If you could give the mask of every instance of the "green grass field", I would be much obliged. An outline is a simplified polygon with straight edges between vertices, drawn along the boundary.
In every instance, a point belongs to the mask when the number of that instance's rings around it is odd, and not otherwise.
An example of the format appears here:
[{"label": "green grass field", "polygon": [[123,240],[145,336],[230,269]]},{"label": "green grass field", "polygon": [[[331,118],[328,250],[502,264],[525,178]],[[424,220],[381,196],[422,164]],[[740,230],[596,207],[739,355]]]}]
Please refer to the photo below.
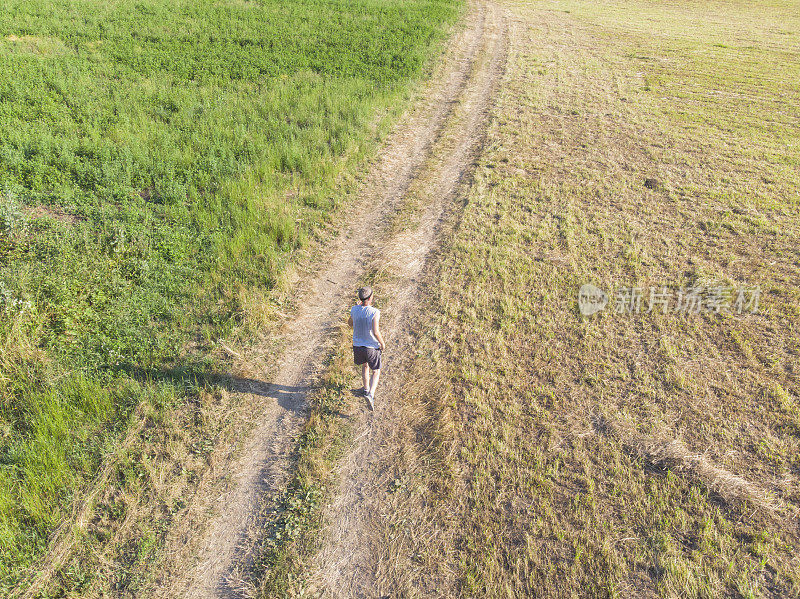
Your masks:
[{"label": "green grass field", "polygon": [[[197,376],[214,370],[213,342],[245,326],[257,299],[280,284],[286,267],[335,214],[348,182],[406,99],[410,84],[422,75],[446,27],[457,16],[458,4],[441,0],[410,0],[394,3],[371,0],[294,1],[4,0],[0,4],[0,380],[0,588],[9,584],[45,548],[50,531],[65,517],[76,493],[117,446],[136,409],[163,419],[172,407],[197,395]],[[140,476],[134,467],[121,478]]]}]

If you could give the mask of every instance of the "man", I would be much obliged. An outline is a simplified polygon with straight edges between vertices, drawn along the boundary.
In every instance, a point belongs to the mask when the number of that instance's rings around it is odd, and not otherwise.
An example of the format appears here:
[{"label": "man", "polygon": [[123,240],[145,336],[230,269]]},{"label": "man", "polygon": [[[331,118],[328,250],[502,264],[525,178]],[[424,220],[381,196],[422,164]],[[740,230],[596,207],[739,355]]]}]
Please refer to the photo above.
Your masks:
[{"label": "man", "polygon": [[364,389],[364,393],[369,403],[370,410],[374,410],[374,396],[380,375],[381,361],[381,355],[385,345],[379,328],[380,310],[372,307],[373,295],[370,287],[361,287],[358,292],[359,303],[351,308],[348,324],[353,327],[353,352],[355,364],[362,366],[362,378]]}]

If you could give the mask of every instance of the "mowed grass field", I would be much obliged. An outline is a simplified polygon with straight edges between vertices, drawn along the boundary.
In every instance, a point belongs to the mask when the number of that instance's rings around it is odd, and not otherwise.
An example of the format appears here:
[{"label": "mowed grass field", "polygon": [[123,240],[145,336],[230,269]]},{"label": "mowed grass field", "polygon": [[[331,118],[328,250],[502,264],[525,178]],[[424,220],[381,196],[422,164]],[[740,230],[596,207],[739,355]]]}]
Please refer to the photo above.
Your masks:
[{"label": "mowed grass field", "polygon": [[[796,597],[800,595],[800,330],[800,218],[797,199],[800,186],[800,15],[794,2],[508,1],[512,16],[507,77],[464,213],[432,275],[416,368],[409,376],[405,409],[413,428],[398,464],[397,490],[389,496],[381,574],[411,596],[421,583],[451,597]],[[683,312],[675,310],[679,290],[701,285],[705,303],[713,286],[761,286],[759,309]],[[578,289],[590,282],[611,295],[607,308],[591,317],[578,312]],[[643,288],[641,311],[616,313],[614,290]],[[673,293],[669,311],[648,311],[649,287]]]},{"label": "mowed grass field", "polygon": [[[110,521],[131,523],[128,493],[147,501],[149,462],[169,462],[169,445],[183,444],[186,453],[202,458],[213,446],[215,435],[207,430],[206,401],[220,396],[207,381],[223,369],[214,353],[217,338],[250,334],[263,323],[271,290],[281,289],[287,270],[323,227],[332,223],[352,181],[427,65],[445,31],[458,15],[458,3],[436,0],[333,0],[329,1],[171,0],[3,0],[0,4],[0,416],[0,589],[7,587],[45,549],[51,532],[67,515],[82,486],[119,447],[133,422],[152,444],[147,451],[124,456],[108,476],[113,493],[100,494],[100,511],[93,516],[89,544],[114,541]],[[147,560],[181,498],[176,500],[117,552],[129,562]],[[61,575],[64,587],[77,592],[88,587],[96,570],[88,557]],[[180,463],[169,477],[191,482],[191,466]],[[134,582],[122,571],[111,581],[120,593]],[[183,417],[171,418],[174,409],[189,407]]]}]

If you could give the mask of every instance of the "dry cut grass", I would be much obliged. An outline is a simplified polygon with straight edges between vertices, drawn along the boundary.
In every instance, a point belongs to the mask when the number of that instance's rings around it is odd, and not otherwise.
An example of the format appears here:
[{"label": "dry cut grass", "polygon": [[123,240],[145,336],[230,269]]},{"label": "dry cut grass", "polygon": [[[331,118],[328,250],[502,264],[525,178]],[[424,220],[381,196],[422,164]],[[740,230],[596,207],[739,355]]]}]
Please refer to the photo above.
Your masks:
[{"label": "dry cut grass", "polygon": [[[798,380],[800,273],[800,218],[797,214],[800,20],[789,2],[567,2],[516,3],[507,78],[463,217],[429,280],[429,308],[421,318],[419,358],[406,386],[406,431],[396,490],[386,495],[386,555],[381,558],[382,578],[401,593],[458,596],[790,597],[800,595],[800,386]],[[591,318],[577,310],[578,287],[589,281],[609,293],[622,287],[668,286],[671,290],[714,283],[761,286],[761,303],[757,314],[646,312],[619,315],[610,307]]]}]

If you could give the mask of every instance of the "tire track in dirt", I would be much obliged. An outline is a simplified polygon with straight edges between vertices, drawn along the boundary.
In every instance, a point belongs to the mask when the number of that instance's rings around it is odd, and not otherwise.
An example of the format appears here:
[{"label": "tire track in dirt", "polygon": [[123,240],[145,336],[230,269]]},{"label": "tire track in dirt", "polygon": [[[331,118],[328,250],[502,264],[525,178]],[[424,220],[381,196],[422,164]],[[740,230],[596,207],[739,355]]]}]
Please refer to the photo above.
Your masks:
[{"label": "tire track in dirt", "polygon": [[[380,250],[378,231],[385,230],[431,153],[459,97],[471,99],[477,82],[485,80],[485,72],[474,68],[487,43],[487,23],[496,36],[497,9],[475,2],[470,8],[465,28],[456,34],[436,68],[422,100],[401,119],[366,178],[359,196],[359,206],[350,211],[349,225],[326,253],[328,258],[315,276],[298,292],[304,299],[296,317],[286,326],[284,337],[286,349],[280,358],[274,379],[248,391],[269,398],[256,426],[233,462],[217,469],[217,487],[224,490],[195,499],[181,528],[183,534],[173,535],[164,552],[171,557],[164,572],[160,574],[155,597],[229,598],[249,595],[238,573],[247,570],[249,551],[258,535],[257,525],[263,499],[278,490],[287,479],[291,449],[304,418],[306,394],[330,340],[358,280]],[[470,120],[456,162],[449,157],[443,164],[438,215],[467,166],[478,143],[486,102],[474,102],[473,110],[481,113],[479,118]],[[409,260],[422,259],[433,244],[436,214],[419,228],[424,238]]]},{"label": "tire track in dirt", "polygon": [[382,499],[388,491],[392,457],[402,416],[400,391],[406,369],[403,365],[414,355],[411,339],[410,311],[422,291],[416,281],[423,278],[426,261],[435,248],[441,226],[448,213],[457,209],[457,201],[469,184],[473,166],[482,148],[493,96],[504,73],[506,58],[507,18],[496,5],[486,4],[485,35],[472,74],[459,99],[459,104],[427,164],[410,187],[409,194],[417,196],[423,208],[418,226],[397,235],[381,252],[377,271],[387,273],[393,282],[380,288],[383,300],[382,321],[391,323],[391,339],[399,339],[387,354],[381,382],[376,399],[376,411],[362,422],[355,446],[339,467],[340,488],[336,497],[326,511],[322,547],[314,559],[308,581],[310,593],[334,597],[371,597],[396,596],[398,589],[389,576],[377,577],[381,559],[386,553],[380,542],[384,537],[385,519],[381,513]]}]

